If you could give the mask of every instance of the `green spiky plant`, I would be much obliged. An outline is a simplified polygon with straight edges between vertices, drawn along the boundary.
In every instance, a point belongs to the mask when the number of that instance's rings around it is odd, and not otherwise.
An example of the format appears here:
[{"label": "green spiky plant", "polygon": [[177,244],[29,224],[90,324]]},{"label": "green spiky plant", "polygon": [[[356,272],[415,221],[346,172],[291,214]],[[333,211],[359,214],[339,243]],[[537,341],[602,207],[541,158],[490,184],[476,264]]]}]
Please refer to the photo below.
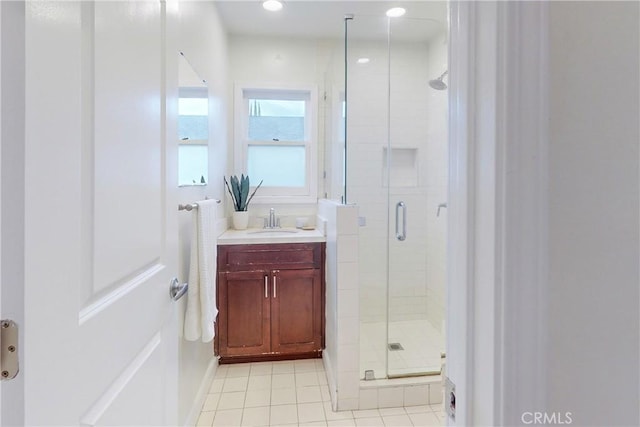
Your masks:
[{"label": "green spiky plant", "polygon": [[240,179],[235,175],[230,176],[229,182],[223,177],[225,184],[233,202],[234,211],[246,211],[250,202],[258,189],[262,185],[263,181],[261,181],[250,196],[249,195],[250,184],[249,177],[242,174],[241,175]]}]

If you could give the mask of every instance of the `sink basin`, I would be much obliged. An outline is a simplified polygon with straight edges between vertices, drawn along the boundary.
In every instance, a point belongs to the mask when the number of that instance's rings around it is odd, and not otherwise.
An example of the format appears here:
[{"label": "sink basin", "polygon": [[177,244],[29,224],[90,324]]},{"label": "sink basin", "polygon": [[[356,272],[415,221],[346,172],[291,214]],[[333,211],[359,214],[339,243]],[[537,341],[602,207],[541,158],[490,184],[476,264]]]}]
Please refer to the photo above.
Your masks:
[{"label": "sink basin", "polygon": [[299,230],[295,229],[286,229],[283,228],[279,229],[261,229],[248,231],[247,234],[256,234],[275,233],[298,233]]}]

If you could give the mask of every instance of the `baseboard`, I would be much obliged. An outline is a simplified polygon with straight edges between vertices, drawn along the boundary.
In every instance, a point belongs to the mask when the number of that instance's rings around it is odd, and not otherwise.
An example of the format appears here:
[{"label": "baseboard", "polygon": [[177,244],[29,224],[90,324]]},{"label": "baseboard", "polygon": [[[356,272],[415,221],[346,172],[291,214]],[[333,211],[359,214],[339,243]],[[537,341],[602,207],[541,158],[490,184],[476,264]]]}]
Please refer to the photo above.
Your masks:
[{"label": "baseboard", "polygon": [[218,365],[218,361],[216,357],[213,357],[210,362],[196,394],[193,405],[185,421],[185,427],[195,426],[201,411],[217,369]]},{"label": "baseboard", "polygon": [[326,375],[327,375],[328,385],[329,390],[331,399],[331,403],[333,411],[337,411],[337,399],[336,382],[333,370],[332,362],[329,357],[328,352],[324,351],[322,357]]}]

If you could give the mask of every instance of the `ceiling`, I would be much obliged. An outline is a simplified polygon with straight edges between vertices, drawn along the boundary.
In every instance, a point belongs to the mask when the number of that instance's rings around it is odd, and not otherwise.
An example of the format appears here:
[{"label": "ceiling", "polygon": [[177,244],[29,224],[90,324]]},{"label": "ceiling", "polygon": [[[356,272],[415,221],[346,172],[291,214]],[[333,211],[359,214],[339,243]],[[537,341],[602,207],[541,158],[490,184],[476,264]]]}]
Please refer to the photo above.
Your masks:
[{"label": "ceiling", "polygon": [[424,41],[442,33],[446,29],[447,15],[447,1],[416,0],[410,1],[360,1],[314,0],[284,0],[284,8],[278,12],[269,12],[263,9],[261,0],[214,0],[227,31],[233,35],[272,36],[304,38],[343,39],[345,14],[354,14],[354,20],[348,24],[350,37],[361,39],[386,39],[387,18],[385,13],[388,8],[402,6],[408,11],[403,18],[394,18],[391,22],[393,40],[412,41]]}]

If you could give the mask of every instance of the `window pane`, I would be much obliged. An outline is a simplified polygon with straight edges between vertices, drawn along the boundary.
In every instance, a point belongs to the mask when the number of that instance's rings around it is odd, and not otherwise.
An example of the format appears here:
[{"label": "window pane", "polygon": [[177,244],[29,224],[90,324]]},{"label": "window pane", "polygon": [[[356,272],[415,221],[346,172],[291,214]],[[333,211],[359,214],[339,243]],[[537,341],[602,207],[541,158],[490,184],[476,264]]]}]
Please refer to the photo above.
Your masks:
[{"label": "window pane", "polygon": [[185,185],[204,184],[208,174],[208,147],[205,145],[179,145],[179,170],[179,185]]},{"label": "window pane", "polygon": [[178,134],[180,140],[208,140],[208,98],[179,98],[178,103]]},{"label": "window pane", "polygon": [[208,98],[192,98],[182,97],[178,99],[178,115],[191,115],[208,116]]},{"label": "window pane", "polygon": [[248,174],[251,178],[252,185],[256,185],[262,180],[264,180],[263,186],[286,187],[305,187],[305,171],[306,163],[304,146],[249,146],[248,148]]},{"label": "window pane", "polygon": [[248,136],[249,140],[274,141],[304,141],[305,135],[305,100],[300,100],[249,99],[249,119]]}]

